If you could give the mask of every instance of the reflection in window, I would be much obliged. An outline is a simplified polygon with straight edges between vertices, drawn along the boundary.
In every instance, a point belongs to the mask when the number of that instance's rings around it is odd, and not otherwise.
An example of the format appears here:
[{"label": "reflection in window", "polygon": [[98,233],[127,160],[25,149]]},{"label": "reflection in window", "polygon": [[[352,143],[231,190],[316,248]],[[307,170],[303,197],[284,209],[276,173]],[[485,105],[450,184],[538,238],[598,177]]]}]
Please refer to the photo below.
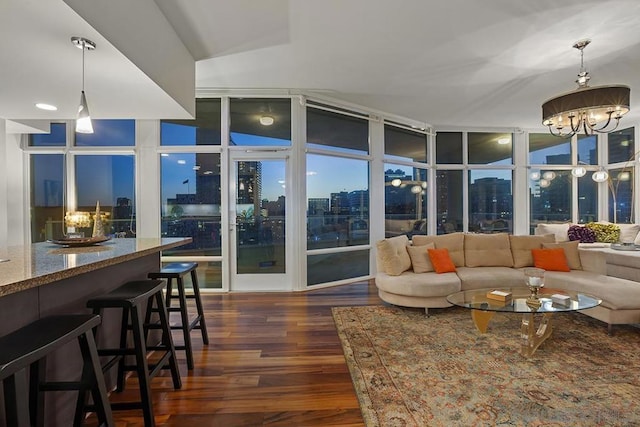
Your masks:
[{"label": "reflection in window", "polygon": [[597,141],[597,135],[578,135],[578,160],[579,164],[587,164],[594,165],[598,164]]},{"label": "reflection in window", "polygon": [[463,230],[463,183],[462,178],[463,171],[459,170],[438,170],[436,174],[437,219],[437,234],[445,234]]},{"label": "reflection in window", "polygon": [[469,170],[469,231],[485,233],[511,233],[513,228],[512,218],[513,208],[512,183],[512,170]]},{"label": "reflection in window", "polygon": [[415,234],[427,234],[427,170],[390,164],[385,164],[385,237],[391,237],[403,234],[410,238]]},{"label": "reflection in window", "polygon": [[469,164],[506,165],[512,165],[512,134],[498,133],[480,133],[468,132],[468,140]]},{"label": "reflection in window", "polygon": [[463,151],[462,147],[463,143],[462,132],[438,132],[436,135],[436,163],[441,164],[463,164]]},{"label": "reflection in window", "polygon": [[274,274],[286,272],[286,206],[285,185],[286,165],[284,160],[274,159],[258,161],[236,161],[236,209],[235,216],[236,248],[236,268],[238,274]]},{"label": "reflection in window", "polygon": [[366,276],[369,275],[369,249],[363,250],[326,254],[309,255],[307,258],[307,282],[308,286],[353,278]]},{"label": "reflection in window", "polygon": [[310,154],[307,157],[307,207],[308,211],[307,226],[307,249],[313,249],[360,245],[369,243],[369,191],[368,186],[369,178],[368,161]]},{"label": "reflection in window", "polygon": [[385,154],[388,157],[392,157],[397,159],[418,162],[427,162],[427,138],[426,134],[413,131],[395,126],[385,125],[385,134],[384,138]]},{"label": "reflection in window", "polygon": [[135,184],[134,155],[77,155],[75,159],[75,179],[77,203],[77,210],[95,213],[96,205],[99,201],[101,213],[105,216],[103,223],[105,234],[110,235],[118,234],[124,237],[135,237],[135,211],[134,207],[135,195]]},{"label": "reflection in window", "polygon": [[50,133],[44,134],[29,134],[29,146],[35,146],[39,147],[48,146],[66,146],[66,123],[50,123]]},{"label": "reflection in window", "polygon": [[230,99],[230,138],[229,145],[234,146],[291,146],[291,99],[249,99]]},{"label": "reflection in window", "polygon": [[609,170],[609,220],[615,223],[633,223],[633,167],[626,167],[621,169]]},{"label": "reflection in window", "polygon": [[[558,171],[531,169],[529,178],[530,206],[530,223],[533,231],[538,223],[558,223],[571,221],[572,217],[572,196],[571,175],[570,171]],[[585,198],[589,196],[585,192]]]},{"label": "reflection in window", "polygon": [[125,120],[92,120],[94,131],[92,134],[78,133],[74,132],[75,138],[75,146],[135,146],[135,120],[129,119]]},{"label": "reflection in window", "polygon": [[200,98],[196,100],[196,120],[161,120],[161,145],[166,146],[184,146],[207,145],[221,145],[221,103],[220,99],[214,98]]},{"label": "reflection in window", "polygon": [[592,178],[593,171],[586,173],[586,175],[578,179],[578,213],[579,223],[583,223],[594,222],[598,220],[597,204],[598,184]]},{"label": "reflection in window", "polygon": [[220,153],[164,153],[161,158],[161,212],[162,216],[161,229],[161,237],[189,237],[193,239],[192,243],[169,250],[163,251],[163,255],[171,256],[182,255],[195,255],[206,256],[221,255],[221,216],[220,212],[221,194]]},{"label": "reflection in window", "polygon": [[63,205],[64,201],[64,154],[31,154],[30,159],[30,195],[31,217],[31,242],[39,242],[63,237],[63,229],[62,224],[64,216]]},{"label": "reflection in window", "polygon": [[562,165],[571,165],[571,137],[563,138],[554,136],[548,133],[531,133],[529,136],[529,164],[533,164],[541,165],[545,164]]},{"label": "reflection in window", "polygon": [[369,154],[369,141],[368,120],[344,115],[333,112],[307,107],[307,145],[311,148],[328,149],[344,153],[361,154]]},{"label": "reflection in window", "polygon": [[634,127],[626,129],[612,132],[608,134],[608,162],[609,164],[621,162],[626,162],[631,160],[635,152],[634,135]]}]

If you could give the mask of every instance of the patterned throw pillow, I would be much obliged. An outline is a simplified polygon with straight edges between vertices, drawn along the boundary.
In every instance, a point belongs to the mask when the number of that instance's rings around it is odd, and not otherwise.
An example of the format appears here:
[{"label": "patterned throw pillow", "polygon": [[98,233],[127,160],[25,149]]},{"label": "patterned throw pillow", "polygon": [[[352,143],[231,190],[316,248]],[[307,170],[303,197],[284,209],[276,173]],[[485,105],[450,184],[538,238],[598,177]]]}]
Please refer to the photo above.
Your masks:
[{"label": "patterned throw pillow", "polygon": [[574,225],[570,225],[568,232],[568,236],[570,241],[578,241],[582,243],[592,243],[596,242],[596,236],[595,232],[591,229],[584,226]]},{"label": "patterned throw pillow", "polygon": [[591,223],[587,223],[584,227],[591,229],[595,234],[597,242],[610,243],[615,243],[619,241],[620,235],[620,227],[614,224],[610,224],[598,223],[593,222]]}]

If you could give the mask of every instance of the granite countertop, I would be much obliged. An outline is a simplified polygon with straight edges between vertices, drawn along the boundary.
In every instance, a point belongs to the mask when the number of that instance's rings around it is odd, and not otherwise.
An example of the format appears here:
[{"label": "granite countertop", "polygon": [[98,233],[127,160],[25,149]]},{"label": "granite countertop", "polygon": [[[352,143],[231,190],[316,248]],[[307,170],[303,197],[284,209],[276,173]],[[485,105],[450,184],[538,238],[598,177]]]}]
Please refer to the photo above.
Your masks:
[{"label": "granite countertop", "polygon": [[175,247],[190,243],[192,238],[123,238],[113,239],[93,246],[79,247],[65,247],[49,242],[44,242],[21,246],[13,246],[0,248],[0,297],[74,276],[108,266],[113,265]]}]

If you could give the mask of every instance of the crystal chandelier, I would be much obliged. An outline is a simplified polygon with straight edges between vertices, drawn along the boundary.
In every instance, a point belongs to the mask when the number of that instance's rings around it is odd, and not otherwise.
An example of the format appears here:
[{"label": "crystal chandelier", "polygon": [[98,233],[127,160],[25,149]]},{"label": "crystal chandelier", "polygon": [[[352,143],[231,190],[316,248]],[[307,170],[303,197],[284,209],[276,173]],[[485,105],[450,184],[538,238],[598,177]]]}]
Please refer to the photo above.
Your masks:
[{"label": "crystal chandelier", "polygon": [[589,135],[596,133],[607,133],[616,129],[621,118],[629,111],[630,99],[630,87],[622,85],[614,85],[590,87],[588,84],[590,77],[584,66],[584,49],[591,41],[587,39],[575,43],[573,47],[580,51],[581,59],[581,65],[577,80],[578,88],[574,91],[557,96],[545,102],[542,107],[543,124],[548,127],[551,134],[560,137],[570,137],[580,132]]}]

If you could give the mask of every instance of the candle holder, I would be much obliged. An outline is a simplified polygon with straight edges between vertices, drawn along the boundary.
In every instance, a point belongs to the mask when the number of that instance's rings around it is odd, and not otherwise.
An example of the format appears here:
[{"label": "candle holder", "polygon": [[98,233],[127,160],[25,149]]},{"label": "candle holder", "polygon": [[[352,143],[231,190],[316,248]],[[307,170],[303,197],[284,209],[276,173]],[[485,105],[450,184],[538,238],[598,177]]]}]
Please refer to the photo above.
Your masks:
[{"label": "candle holder", "polygon": [[544,285],[544,274],[545,270],[538,268],[528,268],[524,270],[525,278],[525,285],[529,288],[530,292],[530,300],[538,300],[538,295],[539,291]]}]

